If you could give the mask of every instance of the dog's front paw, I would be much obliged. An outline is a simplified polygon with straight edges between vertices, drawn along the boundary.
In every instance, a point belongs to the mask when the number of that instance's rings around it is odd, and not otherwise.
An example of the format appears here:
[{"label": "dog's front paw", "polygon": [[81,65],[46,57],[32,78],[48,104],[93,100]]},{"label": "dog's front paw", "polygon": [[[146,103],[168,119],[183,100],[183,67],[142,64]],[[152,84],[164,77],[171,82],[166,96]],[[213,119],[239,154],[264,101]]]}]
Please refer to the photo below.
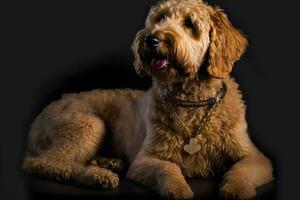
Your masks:
[{"label": "dog's front paw", "polygon": [[177,181],[171,182],[165,181],[159,190],[162,197],[166,198],[175,199],[189,199],[193,198],[193,193],[190,187],[187,183],[181,181]]},{"label": "dog's front paw", "polygon": [[[238,179],[235,180],[231,179],[225,179],[221,185],[220,190],[221,195],[225,196],[227,198],[249,199],[256,195],[256,191],[254,186],[251,185],[244,180]],[[240,180],[242,181],[237,181]]]}]

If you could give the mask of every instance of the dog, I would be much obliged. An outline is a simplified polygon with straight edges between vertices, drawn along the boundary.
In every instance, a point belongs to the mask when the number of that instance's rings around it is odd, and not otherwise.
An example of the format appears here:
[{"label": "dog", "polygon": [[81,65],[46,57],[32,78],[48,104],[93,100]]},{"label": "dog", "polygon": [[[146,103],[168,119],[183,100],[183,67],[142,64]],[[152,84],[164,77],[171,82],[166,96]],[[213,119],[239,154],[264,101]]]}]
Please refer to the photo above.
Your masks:
[{"label": "dog", "polygon": [[154,189],[163,197],[178,199],[188,199],[194,196],[184,177],[206,177],[219,173],[224,173],[223,180],[220,186],[220,192],[227,197],[234,197],[245,199],[255,196],[256,188],[272,180],[272,163],[255,146],[249,138],[245,116],[245,108],[241,93],[235,80],[229,76],[234,64],[244,52],[247,45],[246,37],[230,23],[224,11],[219,8],[213,7],[200,0],[167,0],[159,2],[151,8],[144,27],[137,33],[132,45],[135,69],[139,75],[151,76],[153,80],[152,87],[147,91],[126,89],[104,90],[96,90],[74,94],[66,94],[59,100],[51,103],[37,117],[31,127],[23,168],[26,173],[58,181],[71,182],[78,185],[108,189],[118,186],[119,178],[116,172],[122,169],[124,164],[118,159],[105,158],[103,152],[106,148],[114,158],[123,158],[128,167],[126,178]]}]

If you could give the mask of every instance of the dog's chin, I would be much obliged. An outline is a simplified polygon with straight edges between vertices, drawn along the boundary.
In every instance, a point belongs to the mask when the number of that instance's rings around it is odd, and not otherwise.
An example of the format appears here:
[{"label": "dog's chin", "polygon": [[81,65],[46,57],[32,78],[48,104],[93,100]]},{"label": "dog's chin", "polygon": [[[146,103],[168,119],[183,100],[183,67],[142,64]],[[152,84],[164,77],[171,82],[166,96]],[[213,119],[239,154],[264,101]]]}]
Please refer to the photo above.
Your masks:
[{"label": "dog's chin", "polygon": [[150,75],[154,77],[160,82],[170,84],[176,82],[177,77],[178,78],[176,69],[173,67],[173,63],[166,58],[152,58],[149,62],[148,64]]},{"label": "dog's chin", "polygon": [[167,83],[174,83],[178,81],[178,74],[179,76],[178,70],[178,66],[176,69],[176,59],[172,58],[172,56],[171,55],[166,53],[166,52],[163,53],[158,51],[152,52],[147,51],[143,52],[141,51],[140,57],[141,57],[144,64],[142,65],[146,68],[144,70],[151,76],[153,77],[160,82]]}]

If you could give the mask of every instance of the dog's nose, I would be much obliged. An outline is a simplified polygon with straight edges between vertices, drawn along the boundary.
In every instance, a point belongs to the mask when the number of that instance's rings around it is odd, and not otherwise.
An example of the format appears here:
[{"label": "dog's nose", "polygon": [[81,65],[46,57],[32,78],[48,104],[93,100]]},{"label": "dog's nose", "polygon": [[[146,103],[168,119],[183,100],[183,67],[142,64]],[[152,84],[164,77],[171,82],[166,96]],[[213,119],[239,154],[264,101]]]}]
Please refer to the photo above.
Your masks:
[{"label": "dog's nose", "polygon": [[160,40],[159,38],[152,36],[147,36],[146,40],[146,44],[148,48],[153,49],[157,47],[158,45],[159,47]]}]

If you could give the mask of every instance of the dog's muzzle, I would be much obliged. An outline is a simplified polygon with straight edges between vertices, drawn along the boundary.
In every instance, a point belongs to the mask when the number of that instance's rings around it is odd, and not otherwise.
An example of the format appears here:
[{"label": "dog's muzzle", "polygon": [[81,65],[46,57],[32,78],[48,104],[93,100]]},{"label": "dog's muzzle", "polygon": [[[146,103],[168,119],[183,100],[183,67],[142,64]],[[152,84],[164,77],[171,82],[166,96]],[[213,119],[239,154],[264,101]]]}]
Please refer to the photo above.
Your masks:
[{"label": "dog's muzzle", "polygon": [[146,46],[151,53],[152,55],[151,54],[150,64],[151,70],[162,70],[166,68],[169,63],[168,61],[169,60],[164,57],[160,55],[160,56],[153,52],[157,52],[159,45],[160,47],[161,40],[157,37],[152,35],[148,35],[145,39],[145,42]]}]

